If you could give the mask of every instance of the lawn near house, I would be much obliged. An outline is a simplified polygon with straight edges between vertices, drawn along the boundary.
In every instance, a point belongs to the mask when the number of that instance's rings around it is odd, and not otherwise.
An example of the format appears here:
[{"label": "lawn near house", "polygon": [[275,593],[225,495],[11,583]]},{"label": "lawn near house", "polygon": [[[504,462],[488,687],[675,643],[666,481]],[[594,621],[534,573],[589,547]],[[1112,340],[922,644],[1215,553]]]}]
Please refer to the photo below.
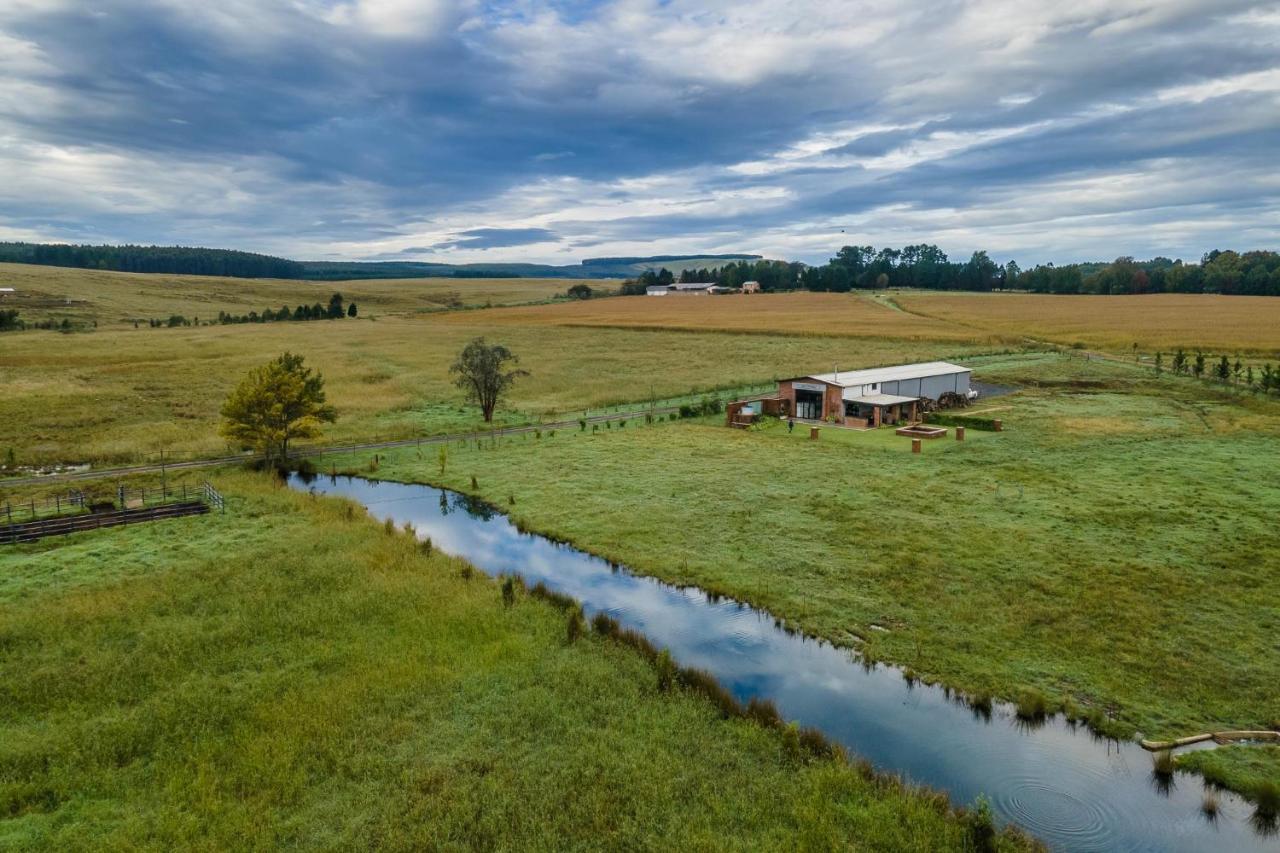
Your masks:
[{"label": "lawn near house", "polygon": [[[697,585],[757,604],[794,625],[970,693],[1011,698],[1029,688],[1118,735],[1175,736],[1215,729],[1263,727],[1280,718],[1280,655],[1275,654],[1280,610],[1269,591],[1280,576],[1280,531],[1273,522],[1280,491],[1269,471],[1280,444],[1280,406],[1185,379],[1159,378],[1137,367],[1044,354],[975,360],[979,377],[1028,389],[988,403],[1005,407],[1006,432],[959,443],[950,438],[927,442],[920,456],[888,429],[868,434],[827,429],[816,442],[776,427],[762,431],[725,429],[717,419],[515,439],[479,449],[452,446],[443,477],[434,451],[385,453],[374,477],[432,482],[468,491],[474,475],[480,494],[508,509],[521,523],[668,581]],[[368,474],[367,458],[330,458],[321,463]]]},{"label": "lawn near house", "polygon": [[[926,850],[963,847],[971,830],[943,799],[863,774],[856,766],[789,753],[779,733],[743,720],[726,720],[700,695],[658,692],[654,670],[636,651],[590,634],[568,644],[565,613],[524,593],[505,608],[497,585],[452,558],[423,552],[415,538],[377,525],[350,504],[295,493],[266,476],[237,472],[215,477],[229,504],[227,513],[85,534],[0,551],[0,848],[130,849],[427,848],[545,849],[836,848]],[[1021,849],[1028,843],[1005,835],[1000,849]]]}]

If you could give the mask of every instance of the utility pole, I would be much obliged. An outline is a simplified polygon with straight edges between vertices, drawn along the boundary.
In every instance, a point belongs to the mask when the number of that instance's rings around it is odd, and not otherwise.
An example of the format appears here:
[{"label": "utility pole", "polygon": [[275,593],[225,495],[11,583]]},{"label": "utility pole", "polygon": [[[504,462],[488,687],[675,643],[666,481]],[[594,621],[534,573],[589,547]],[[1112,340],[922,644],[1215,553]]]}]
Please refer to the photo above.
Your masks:
[{"label": "utility pole", "polygon": [[160,456],[162,479],[162,499],[167,499],[167,481],[164,457],[164,450],[160,449]]}]

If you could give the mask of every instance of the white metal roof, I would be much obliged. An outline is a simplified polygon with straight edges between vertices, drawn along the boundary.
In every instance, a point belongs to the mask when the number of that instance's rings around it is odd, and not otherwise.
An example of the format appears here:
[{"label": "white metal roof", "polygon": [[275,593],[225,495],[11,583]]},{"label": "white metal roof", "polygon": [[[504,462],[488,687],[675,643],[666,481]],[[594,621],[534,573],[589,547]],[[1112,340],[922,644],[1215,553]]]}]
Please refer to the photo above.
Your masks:
[{"label": "white metal roof", "polygon": [[938,361],[879,368],[810,375],[805,377],[829,384],[845,387],[856,385],[877,384],[881,383],[971,372],[971,369],[950,363]]},{"label": "white metal roof", "polygon": [[918,397],[910,397],[886,394],[872,394],[855,397],[843,397],[843,399],[858,403],[879,406],[884,406],[914,402],[918,400]]}]

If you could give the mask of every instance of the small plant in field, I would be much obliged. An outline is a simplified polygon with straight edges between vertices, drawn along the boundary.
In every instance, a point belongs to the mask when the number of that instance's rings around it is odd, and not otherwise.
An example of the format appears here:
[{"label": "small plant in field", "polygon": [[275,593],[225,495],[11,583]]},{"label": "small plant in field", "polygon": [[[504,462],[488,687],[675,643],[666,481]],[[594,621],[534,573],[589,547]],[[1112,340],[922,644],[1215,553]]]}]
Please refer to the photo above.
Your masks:
[{"label": "small plant in field", "polygon": [[1163,371],[1163,355],[1161,352],[1157,352],[1154,361],[1154,369],[1157,376],[1161,375]]},{"label": "small plant in field", "polygon": [[1020,691],[1016,705],[1016,713],[1019,718],[1025,721],[1042,721],[1048,712],[1048,703],[1044,694],[1037,690],[1030,688]]},{"label": "small plant in field", "polygon": [[443,478],[446,472],[448,459],[448,450],[446,445],[442,443],[438,448],[437,453],[437,459],[439,470],[439,476]]},{"label": "small plant in field", "polygon": [[476,476],[472,475],[470,479],[471,488],[474,490],[478,490],[478,482]]},{"label": "small plant in field", "polygon": [[515,602],[515,578],[509,575],[503,578],[501,589],[504,606],[509,608],[513,606]]},{"label": "small plant in field", "polygon": [[554,438],[555,436],[555,430],[550,430],[548,433],[548,438]]},{"label": "small plant in field", "polygon": [[566,629],[566,639],[569,644],[573,644],[584,634],[586,626],[581,608],[575,606],[569,612]]},{"label": "small plant in field", "polygon": [[580,431],[585,431],[587,425],[587,421],[584,417],[578,420],[578,422],[580,427]]},{"label": "small plant in field", "polygon": [[396,532],[396,527],[393,519],[387,518],[384,523],[384,531],[388,534],[393,536]]},{"label": "small plant in field", "polygon": [[470,581],[474,575],[474,569],[468,564],[462,566],[460,573],[460,577],[465,581]]},{"label": "small plant in field", "polygon": [[776,706],[771,700],[758,697],[754,697],[748,701],[746,709],[747,716],[765,728],[776,728],[782,725],[782,718]]},{"label": "small plant in field", "polygon": [[509,505],[514,506],[516,503],[516,501],[513,494],[512,494],[508,496]]},{"label": "small plant in field", "polygon": [[655,663],[655,668],[657,676],[657,687],[660,692],[669,692],[676,685],[677,669],[668,650],[664,649],[659,653]]},{"label": "small plant in field", "polygon": [[624,419],[618,422],[619,427],[620,429],[625,428],[626,424],[626,420]]},{"label": "small plant in field", "polygon": [[433,544],[431,538],[427,537],[422,539],[419,545],[419,550],[423,555],[430,556],[433,551]]},{"label": "small plant in field", "polygon": [[976,800],[973,809],[968,815],[969,833],[974,849],[978,851],[993,851],[997,849],[995,824],[990,800],[984,794],[980,794]]},{"label": "small plant in field", "polygon": [[783,727],[781,737],[784,753],[790,758],[797,760],[803,758],[803,752],[800,737],[799,727],[794,721]]},{"label": "small plant in field", "polygon": [[1255,804],[1257,814],[1273,822],[1280,816],[1280,784],[1273,781],[1266,781],[1257,785],[1252,793]]}]

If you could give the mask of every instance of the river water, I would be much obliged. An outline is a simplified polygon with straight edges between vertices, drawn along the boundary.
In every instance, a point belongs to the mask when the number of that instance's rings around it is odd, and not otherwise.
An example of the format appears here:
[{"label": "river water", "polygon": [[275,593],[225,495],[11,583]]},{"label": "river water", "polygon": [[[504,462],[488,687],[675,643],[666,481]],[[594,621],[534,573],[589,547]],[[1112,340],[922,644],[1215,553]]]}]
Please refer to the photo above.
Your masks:
[{"label": "river water", "polygon": [[695,588],[679,588],[628,571],[600,558],[534,534],[521,533],[504,515],[467,496],[431,487],[342,477],[317,477],[308,482],[294,474],[289,483],[299,489],[348,497],[365,505],[375,518],[409,524],[444,552],[464,558],[489,575],[518,574],[531,586],[539,581],[580,601],[588,617],[602,611],[644,634],[659,648],[668,648],[677,662],[710,671],[742,701],[758,696],[774,700],[783,716],[818,728],[879,768],[950,794],[954,802],[966,804],[985,792],[1001,821],[1013,821],[1058,850],[1223,851],[1280,850],[1274,827],[1258,823],[1248,802],[1223,793],[1216,821],[1200,812],[1204,789],[1198,778],[1178,773],[1168,785],[1153,776],[1151,756],[1135,743],[1102,740],[1058,717],[1033,728],[1019,721],[1010,708],[997,704],[988,719],[934,687],[909,684],[895,667],[865,667],[850,651],[779,629],[771,615],[734,601],[710,596]]}]

